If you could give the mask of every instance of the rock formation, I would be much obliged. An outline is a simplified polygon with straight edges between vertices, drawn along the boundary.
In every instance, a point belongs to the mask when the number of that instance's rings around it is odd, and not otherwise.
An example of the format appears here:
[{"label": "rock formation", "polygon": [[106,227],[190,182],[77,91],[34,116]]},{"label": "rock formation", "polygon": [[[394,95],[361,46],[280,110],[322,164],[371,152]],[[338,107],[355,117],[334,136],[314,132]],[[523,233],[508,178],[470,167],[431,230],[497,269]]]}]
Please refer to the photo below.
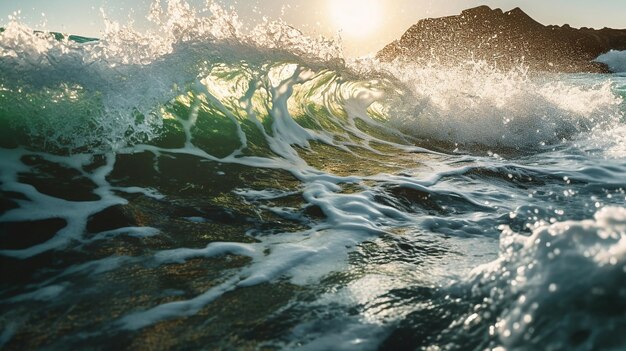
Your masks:
[{"label": "rock formation", "polygon": [[[68,40],[73,41],[78,43],[82,43],[93,42],[98,40],[97,38],[93,38],[74,35],[69,35],[63,34],[59,32],[47,32],[36,30],[35,29],[34,33],[39,34],[46,34],[46,33],[53,36],[56,40],[64,40],[67,35]],[[5,28],[1,27],[0,28],[0,34],[4,32],[5,32]]]},{"label": "rock formation", "polygon": [[412,26],[400,39],[388,45],[376,55],[382,61],[391,61],[398,59],[422,62],[429,62],[433,61],[445,64],[457,64],[471,59],[488,61],[502,68],[510,68],[523,62],[531,71],[568,72],[587,72],[602,73],[609,72],[608,66],[592,61],[601,54],[613,50],[626,50],[626,29],[622,30],[605,28],[600,30],[587,28],[575,29],[568,25],[558,26],[543,26],[518,8],[505,12],[485,6],[481,6],[463,11],[460,15],[431,19],[425,19]]}]

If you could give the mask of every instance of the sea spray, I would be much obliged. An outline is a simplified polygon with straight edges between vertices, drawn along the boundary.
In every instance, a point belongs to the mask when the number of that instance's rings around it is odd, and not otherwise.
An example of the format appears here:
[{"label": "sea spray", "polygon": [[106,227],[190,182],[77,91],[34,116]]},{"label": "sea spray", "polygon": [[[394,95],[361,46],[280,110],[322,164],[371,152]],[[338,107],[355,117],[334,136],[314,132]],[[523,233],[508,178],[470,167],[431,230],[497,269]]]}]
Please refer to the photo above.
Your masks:
[{"label": "sea spray", "polygon": [[469,145],[482,145],[493,148],[532,149],[574,138],[581,133],[588,133],[595,129],[609,129],[618,122],[623,113],[620,108],[622,98],[614,94],[612,82],[604,82],[594,86],[580,86],[529,75],[523,68],[506,71],[501,71],[479,60],[460,67],[451,67],[435,64],[425,66],[398,62],[384,65],[382,69],[392,74],[412,92],[403,99],[404,104],[394,105],[397,109],[389,112],[393,117],[391,122],[406,133],[427,140]]},{"label": "sea spray", "polygon": [[445,333],[456,334],[466,337],[466,333],[476,333],[478,328],[484,328],[485,337],[479,347],[514,349],[518,348],[563,349],[582,350],[598,348],[616,350],[624,346],[624,339],[617,331],[624,326],[623,312],[625,307],[620,302],[626,294],[624,283],[626,268],[625,244],[626,226],[626,209],[619,207],[608,207],[598,211],[592,220],[560,222],[552,224],[538,223],[531,235],[516,233],[508,227],[503,227],[500,259],[475,269],[467,280],[451,288],[457,295],[462,287],[471,297],[464,297],[464,302],[478,301],[467,314],[453,323]]}]

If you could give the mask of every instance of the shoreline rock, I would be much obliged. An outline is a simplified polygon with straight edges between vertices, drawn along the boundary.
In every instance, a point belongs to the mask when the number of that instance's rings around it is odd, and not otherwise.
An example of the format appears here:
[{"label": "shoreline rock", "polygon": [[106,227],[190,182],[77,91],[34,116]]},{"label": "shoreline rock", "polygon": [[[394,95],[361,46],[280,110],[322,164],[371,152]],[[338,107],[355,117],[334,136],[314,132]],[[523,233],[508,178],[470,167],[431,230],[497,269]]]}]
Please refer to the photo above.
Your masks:
[{"label": "shoreline rock", "polygon": [[376,54],[380,61],[389,62],[397,59],[421,62],[436,62],[444,64],[458,64],[472,59],[489,61],[501,68],[510,68],[523,64],[533,71],[541,71],[567,73],[610,73],[608,66],[598,62],[593,62],[598,56],[611,50],[626,50],[626,29],[621,30],[605,28],[598,30],[583,27],[579,29],[573,28],[568,25],[558,26],[551,25],[546,26],[534,20],[519,8],[504,12],[500,9],[492,9],[486,5],[466,10],[459,15],[421,20],[407,30],[401,38],[391,43]]}]

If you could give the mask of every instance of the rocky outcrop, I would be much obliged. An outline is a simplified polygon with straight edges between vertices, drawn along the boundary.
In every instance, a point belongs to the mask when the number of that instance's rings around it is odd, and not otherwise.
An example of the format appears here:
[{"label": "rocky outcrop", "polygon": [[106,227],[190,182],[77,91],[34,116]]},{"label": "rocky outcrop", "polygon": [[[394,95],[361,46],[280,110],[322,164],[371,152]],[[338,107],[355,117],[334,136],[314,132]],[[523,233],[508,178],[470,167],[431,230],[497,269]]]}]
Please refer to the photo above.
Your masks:
[{"label": "rocky outcrop", "polygon": [[[34,33],[39,34],[43,33],[47,33],[53,36],[57,40],[64,40],[67,35],[68,40],[73,41],[79,43],[84,43],[96,41],[98,40],[97,38],[93,38],[74,35],[69,35],[63,34],[59,32],[45,32],[36,30]],[[0,28],[0,34],[4,32],[5,32],[5,28],[1,27]]]},{"label": "rocky outcrop", "polygon": [[501,9],[492,9],[486,6],[481,6],[463,11],[461,15],[431,19],[425,19],[412,26],[400,39],[388,45],[376,55],[382,61],[401,59],[422,62],[437,62],[445,64],[457,64],[471,59],[488,61],[502,68],[510,68],[523,62],[530,70],[537,71],[564,72],[589,72],[600,73],[609,71],[608,66],[592,61],[600,55],[611,50],[626,50],[626,29],[622,30],[605,28],[600,30],[585,28],[575,29],[568,25],[558,26],[545,26],[533,19],[519,8],[504,13]]}]

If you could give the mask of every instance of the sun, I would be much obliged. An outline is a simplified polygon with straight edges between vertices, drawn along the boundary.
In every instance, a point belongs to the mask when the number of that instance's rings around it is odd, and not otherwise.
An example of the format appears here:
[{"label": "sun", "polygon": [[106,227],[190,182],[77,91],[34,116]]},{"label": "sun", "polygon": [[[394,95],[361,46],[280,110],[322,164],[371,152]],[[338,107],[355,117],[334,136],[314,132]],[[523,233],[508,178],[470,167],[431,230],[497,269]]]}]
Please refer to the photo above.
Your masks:
[{"label": "sun", "polygon": [[380,28],[382,22],[383,10],[380,0],[327,0],[333,22],[337,28],[341,30],[342,34],[347,37],[358,38],[363,38],[369,36]]}]

